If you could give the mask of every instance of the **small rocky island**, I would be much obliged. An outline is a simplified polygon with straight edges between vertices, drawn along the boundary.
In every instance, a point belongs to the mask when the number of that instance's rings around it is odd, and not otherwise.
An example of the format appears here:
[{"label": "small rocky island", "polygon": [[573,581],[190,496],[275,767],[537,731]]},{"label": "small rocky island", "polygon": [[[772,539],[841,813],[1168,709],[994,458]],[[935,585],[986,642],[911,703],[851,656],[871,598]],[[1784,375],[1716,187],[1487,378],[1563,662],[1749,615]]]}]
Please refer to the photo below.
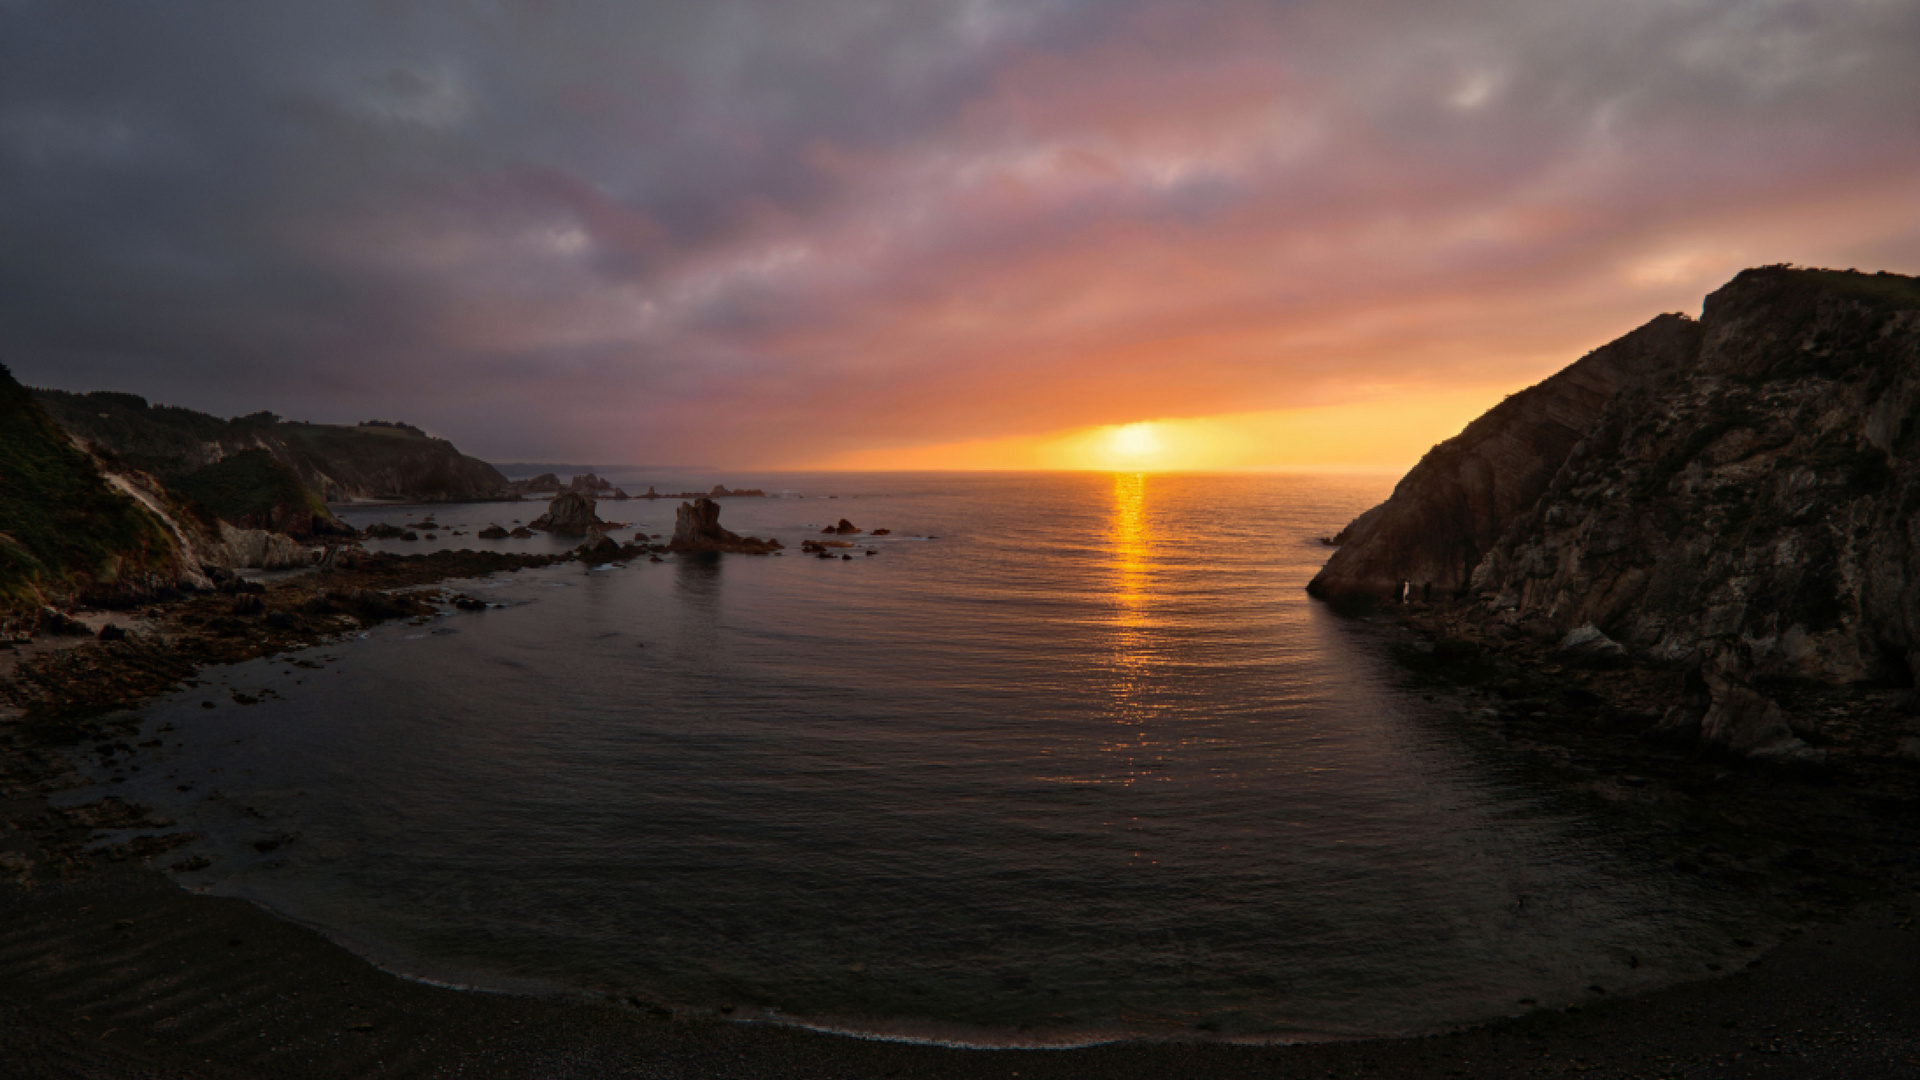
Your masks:
[{"label": "small rocky island", "polygon": [[778,540],[739,536],[719,526],[719,505],[710,498],[701,497],[680,505],[676,510],[675,531],[667,546],[668,550],[683,554],[704,554],[731,553],[764,555],[779,551],[783,547]]}]

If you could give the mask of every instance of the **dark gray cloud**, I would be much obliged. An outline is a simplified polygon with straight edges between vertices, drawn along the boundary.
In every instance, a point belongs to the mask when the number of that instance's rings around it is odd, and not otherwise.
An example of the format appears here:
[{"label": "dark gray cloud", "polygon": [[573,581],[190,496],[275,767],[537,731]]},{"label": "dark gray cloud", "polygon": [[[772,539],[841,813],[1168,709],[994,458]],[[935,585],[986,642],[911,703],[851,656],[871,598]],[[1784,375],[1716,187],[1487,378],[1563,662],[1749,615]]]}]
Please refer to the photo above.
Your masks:
[{"label": "dark gray cloud", "polygon": [[1920,4],[1898,0],[1403,3],[859,2],[98,5],[0,2],[0,357],[28,381],[74,388],[112,387],[228,414],[263,408],[316,419],[411,418],[492,456],[792,463],[852,448],[1331,400],[1349,384],[1531,378],[1603,335],[1685,302],[1744,264],[1788,260],[1919,270]]}]

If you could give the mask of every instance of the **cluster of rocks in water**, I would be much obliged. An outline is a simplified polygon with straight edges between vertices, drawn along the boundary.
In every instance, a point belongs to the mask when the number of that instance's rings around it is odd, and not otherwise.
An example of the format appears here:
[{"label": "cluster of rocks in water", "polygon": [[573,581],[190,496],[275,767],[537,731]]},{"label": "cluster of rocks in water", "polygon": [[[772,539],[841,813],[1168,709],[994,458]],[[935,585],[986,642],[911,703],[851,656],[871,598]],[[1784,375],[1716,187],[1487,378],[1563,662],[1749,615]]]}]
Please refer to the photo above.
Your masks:
[{"label": "cluster of rocks in water", "polygon": [[648,499],[679,498],[684,499],[738,497],[766,497],[765,491],[757,488],[730,489],[723,484],[716,484],[711,490],[703,492],[658,492],[651,484],[643,494],[633,496],[592,472],[574,476],[564,483],[554,473],[545,473],[533,478],[509,483],[506,496],[516,499],[528,496],[553,495],[570,492],[597,499],[620,501],[636,498]]},{"label": "cluster of rocks in water", "polygon": [[631,497],[624,490],[590,472],[571,477],[568,482],[562,483],[554,473],[545,473],[531,479],[511,482],[507,492],[513,499],[529,495],[556,495],[566,491],[598,499],[625,500]]},{"label": "cluster of rocks in water", "polygon": [[[584,541],[573,553],[583,559],[610,561],[644,555],[658,561],[659,554],[774,554],[784,549],[779,540],[737,535],[719,525],[720,506],[710,497],[698,494],[677,508],[674,532],[665,544],[648,543],[661,538],[637,532],[631,542],[622,544],[610,535],[625,524],[600,519],[596,499],[578,490],[561,490],[551,501],[546,512],[527,525],[508,529],[496,523],[476,531],[476,537],[485,540],[530,538],[540,532],[563,537],[580,537]],[[359,535],[367,539],[419,540],[416,528],[438,528],[431,516],[404,529],[384,522],[368,526]],[[803,540],[802,551],[822,558],[851,557],[836,550],[858,546],[850,541],[835,540]],[[844,518],[820,530],[823,535],[837,537],[863,534],[863,530]],[[876,538],[891,535],[891,529],[877,528],[866,534]],[[762,495],[758,490],[728,492],[723,486],[715,490],[735,495]],[[864,555],[879,555],[878,548],[867,547]]]},{"label": "cluster of rocks in water", "polygon": [[766,497],[765,491],[758,489],[729,489],[723,484],[716,484],[709,492],[658,493],[651,484],[647,491],[638,497],[649,499],[672,498],[693,499],[706,498],[743,497]]}]

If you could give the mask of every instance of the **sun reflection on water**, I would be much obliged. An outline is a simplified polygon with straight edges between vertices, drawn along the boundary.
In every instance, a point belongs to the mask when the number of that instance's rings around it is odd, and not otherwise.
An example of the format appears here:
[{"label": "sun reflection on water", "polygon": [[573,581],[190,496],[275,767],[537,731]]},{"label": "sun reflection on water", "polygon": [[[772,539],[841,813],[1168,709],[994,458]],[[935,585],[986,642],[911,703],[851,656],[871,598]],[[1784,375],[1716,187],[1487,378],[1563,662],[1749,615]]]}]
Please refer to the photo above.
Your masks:
[{"label": "sun reflection on water", "polygon": [[1115,594],[1120,608],[1119,623],[1123,628],[1138,630],[1146,621],[1147,560],[1149,540],[1145,518],[1145,493],[1146,477],[1140,473],[1123,473],[1114,475],[1114,505],[1111,534],[1116,585]]},{"label": "sun reflection on water", "polygon": [[1113,592],[1116,609],[1112,649],[1111,716],[1122,731],[1104,749],[1121,757],[1115,778],[1123,786],[1131,786],[1149,765],[1149,722],[1153,712],[1147,686],[1150,663],[1148,633],[1151,584],[1149,563],[1151,542],[1146,513],[1146,475],[1137,472],[1115,474],[1110,539]]}]

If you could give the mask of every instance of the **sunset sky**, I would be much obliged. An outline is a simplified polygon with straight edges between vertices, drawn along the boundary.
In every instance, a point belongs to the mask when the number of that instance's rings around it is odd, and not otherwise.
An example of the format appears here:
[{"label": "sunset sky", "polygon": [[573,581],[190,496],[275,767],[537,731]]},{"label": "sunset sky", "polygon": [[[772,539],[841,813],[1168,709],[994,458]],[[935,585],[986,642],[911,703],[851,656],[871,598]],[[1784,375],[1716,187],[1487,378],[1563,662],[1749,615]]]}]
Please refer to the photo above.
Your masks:
[{"label": "sunset sky", "polygon": [[775,467],[1402,467],[1492,403],[1662,311],[1689,310],[1742,266],[1780,262],[1920,273],[1920,0],[1562,0],[1254,3],[1153,0],[382,3],[94,4],[0,0],[0,359],[31,385],[121,390],[226,415],[263,409],[319,421],[407,419],[489,459]]}]

